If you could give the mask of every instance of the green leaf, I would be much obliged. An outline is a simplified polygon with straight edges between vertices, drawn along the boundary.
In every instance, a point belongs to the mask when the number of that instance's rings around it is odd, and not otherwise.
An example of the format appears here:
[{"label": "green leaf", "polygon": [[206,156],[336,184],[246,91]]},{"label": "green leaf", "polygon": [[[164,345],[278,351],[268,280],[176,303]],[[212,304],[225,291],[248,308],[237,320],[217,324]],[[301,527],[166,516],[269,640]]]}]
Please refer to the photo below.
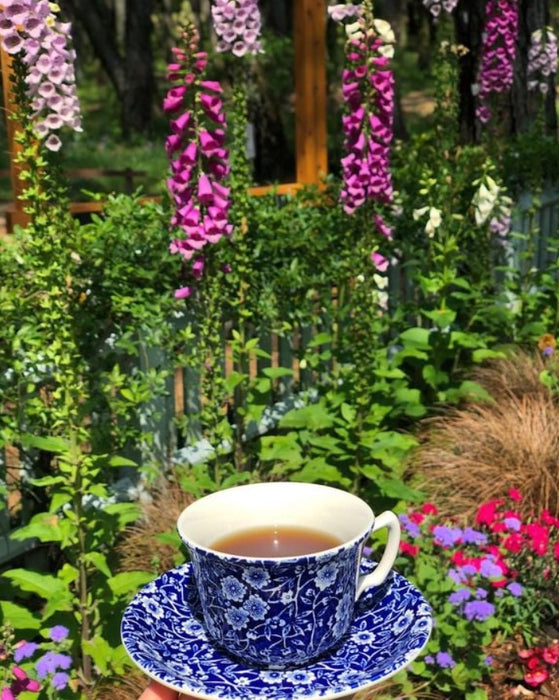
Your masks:
[{"label": "green leaf", "polygon": [[24,569],[13,569],[1,574],[12,580],[21,590],[36,594],[45,599],[49,599],[53,600],[57,597],[65,597],[68,592],[63,581],[49,574],[40,573]]},{"label": "green leaf", "polygon": [[224,384],[225,389],[228,393],[232,393],[236,387],[248,378],[248,375],[237,371],[232,371],[230,375],[225,379]]},{"label": "green leaf", "polygon": [[327,344],[332,342],[332,337],[329,333],[321,332],[316,335],[307,345],[308,348],[313,348],[322,345]]},{"label": "green leaf", "polygon": [[22,527],[12,534],[14,539],[20,540],[30,538],[36,538],[43,542],[60,542],[62,539],[62,530],[61,532],[59,517],[53,513],[39,513],[32,518],[28,525]]},{"label": "green leaf", "polygon": [[329,464],[325,458],[319,457],[307,462],[303,468],[291,476],[294,480],[313,483],[325,481],[331,483],[336,483],[346,488],[351,487],[351,480],[344,476],[337,467]]},{"label": "green leaf", "polygon": [[302,457],[301,447],[299,444],[295,433],[290,433],[283,436],[263,436],[260,440],[260,445],[259,456],[262,461],[284,461],[297,464],[301,463]]},{"label": "green leaf", "polygon": [[115,575],[108,579],[108,584],[112,591],[117,596],[121,596],[136,592],[140,588],[151,581],[154,577],[153,573],[142,571],[132,571],[128,572],[122,572]]},{"label": "green leaf", "polygon": [[423,367],[422,375],[427,384],[433,388],[436,389],[441,386],[444,386],[448,384],[449,377],[447,373],[443,371],[437,369],[432,365],[428,364]]},{"label": "green leaf", "polygon": [[267,367],[262,370],[263,374],[271,379],[276,379],[287,376],[293,376],[293,370],[288,368],[282,367]]},{"label": "green leaf", "polygon": [[494,402],[494,400],[490,393],[482,386],[476,382],[471,380],[464,380],[457,388],[449,390],[447,393],[448,400],[452,401],[467,400],[473,402]]},{"label": "green leaf", "polygon": [[41,621],[33,616],[30,611],[10,601],[0,601],[0,606],[1,620],[2,624],[7,624],[17,630],[38,630],[41,626]]},{"label": "green leaf", "polygon": [[341,414],[345,421],[350,424],[354,423],[357,413],[355,407],[348,404],[344,402],[340,405]]},{"label": "green leaf", "polygon": [[58,484],[65,483],[66,479],[62,476],[46,476],[39,478],[30,478],[29,481],[32,485],[39,487],[43,487],[50,486]]},{"label": "green leaf", "polygon": [[446,328],[454,322],[456,318],[456,312],[451,309],[445,308],[443,309],[438,309],[431,311],[423,311],[424,315],[432,320],[434,324],[440,328]]},{"label": "green leaf", "polygon": [[291,410],[282,417],[279,424],[283,428],[306,428],[310,430],[317,430],[331,428],[335,422],[333,417],[322,403],[320,403]]},{"label": "green leaf", "polygon": [[408,502],[419,502],[425,495],[424,493],[416,489],[410,487],[401,480],[377,477],[375,482],[384,496],[400,500],[404,500]]},{"label": "green leaf", "polygon": [[84,555],[84,559],[86,563],[90,564],[100,571],[108,578],[112,576],[112,573],[108,565],[105,555],[99,552],[89,552]]},{"label": "green leaf", "polygon": [[417,327],[413,327],[401,333],[399,337],[401,342],[402,342],[406,345],[412,346],[419,349],[424,349],[426,350],[430,348],[430,333],[428,329]]},{"label": "green leaf", "polygon": [[93,659],[94,663],[99,669],[101,673],[105,676],[109,674],[112,664],[113,655],[116,650],[110,647],[110,646],[106,639],[101,636],[97,636],[92,639],[83,641],[82,646],[84,653],[89,655]]},{"label": "green leaf", "polygon": [[108,465],[112,467],[136,467],[138,466],[137,462],[119,455],[115,455],[110,457],[108,461]]},{"label": "green leaf", "polygon": [[480,363],[486,360],[491,359],[505,359],[507,355],[503,352],[484,348],[479,348],[472,353],[472,358],[475,363]]},{"label": "green leaf", "polygon": [[22,439],[22,445],[25,447],[33,447],[47,452],[58,453],[68,452],[69,448],[69,443],[65,440],[59,437],[45,437],[33,435],[24,435]]}]

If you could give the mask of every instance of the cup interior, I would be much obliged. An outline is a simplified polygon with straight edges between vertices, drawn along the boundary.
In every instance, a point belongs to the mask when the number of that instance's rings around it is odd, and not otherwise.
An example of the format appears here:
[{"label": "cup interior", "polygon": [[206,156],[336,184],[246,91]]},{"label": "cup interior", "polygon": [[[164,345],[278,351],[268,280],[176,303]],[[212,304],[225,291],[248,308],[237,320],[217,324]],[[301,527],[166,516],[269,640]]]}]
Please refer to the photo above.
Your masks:
[{"label": "cup interior", "polygon": [[180,537],[186,544],[211,550],[213,543],[224,537],[256,528],[274,526],[298,527],[322,532],[331,535],[344,544],[367,535],[374,523],[373,510],[361,499],[340,489],[314,484],[291,482],[268,482],[235,487],[214,493],[198,500],[187,507],[178,518],[177,527]]}]

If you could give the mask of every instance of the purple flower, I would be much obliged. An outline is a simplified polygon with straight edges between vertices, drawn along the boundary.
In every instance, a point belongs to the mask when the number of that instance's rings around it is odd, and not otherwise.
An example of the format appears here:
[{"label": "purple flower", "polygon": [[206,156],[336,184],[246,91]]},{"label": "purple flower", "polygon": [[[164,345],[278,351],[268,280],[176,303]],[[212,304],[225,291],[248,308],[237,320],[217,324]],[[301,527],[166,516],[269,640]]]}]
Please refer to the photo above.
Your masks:
[{"label": "purple flower", "polygon": [[58,690],[63,690],[67,686],[69,679],[69,674],[62,672],[58,672],[53,675],[51,682],[53,687]]},{"label": "purple flower", "polygon": [[476,114],[481,123],[488,123],[490,116],[489,102],[492,95],[509,91],[512,85],[514,74],[513,70],[516,51],[516,40],[518,25],[518,0],[487,0],[485,11],[485,24],[482,36],[482,47],[477,89],[478,103]]},{"label": "purple flower", "polygon": [[261,27],[261,16],[257,0],[214,0],[211,10],[214,28],[218,38],[217,51],[222,52],[229,52],[238,57],[248,54],[255,55],[262,51],[260,39]]},{"label": "purple flower", "polygon": [[545,95],[549,90],[550,76],[556,73],[557,67],[557,38],[551,26],[538,29],[532,33],[530,47],[528,53],[528,57],[527,78],[529,90],[538,91]]},{"label": "purple flower", "polygon": [[509,583],[506,588],[510,592],[512,596],[516,597],[520,597],[523,593],[523,589],[522,585],[517,582],[512,581],[514,582]]},{"label": "purple flower", "polygon": [[473,544],[477,545],[486,544],[488,540],[487,534],[483,533],[472,528],[468,526],[463,530],[462,539],[463,544]]},{"label": "purple flower", "polygon": [[476,600],[467,602],[464,606],[463,613],[465,618],[470,621],[476,620],[479,621],[484,621],[493,615],[495,611],[494,605],[484,600]]},{"label": "purple flower", "polygon": [[[341,160],[343,185],[339,196],[345,212],[351,215],[368,201],[389,204],[393,198],[393,187],[389,167],[390,149],[393,136],[394,90],[394,76],[389,64],[393,49],[394,35],[388,24],[374,19],[367,10],[356,12],[356,21],[345,27],[349,37],[346,43],[346,67],[342,73],[342,94],[345,105],[345,113],[342,119],[345,155]],[[375,222],[379,233],[391,239],[391,232],[381,217]],[[330,13],[333,18],[339,21],[348,17],[347,12],[334,5]]]},{"label": "purple flower", "polygon": [[439,667],[444,668],[453,668],[456,664],[456,663],[450,654],[446,652],[439,651],[436,655],[436,663]]},{"label": "purple flower", "polygon": [[460,588],[459,590],[452,593],[449,597],[449,602],[454,605],[458,606],[468,600],[471,596],[471,590],[467,588]]},{"label": "purple flower", "polygon": [[515,517],[508,517],[504,519],[504,523],[506,527],[510,530],[515,531],[519,531],[521,527],[521,523],[519,519]]},{"label": "purple flower", "polygon": [[[54,4],[32,0],[21,0],[20,2],[4,3],[0,8],[0,35],[4,49],[9,53],[19,54],[27,69],[25,80],[27,87],[26,93],[33,110],[32,118],[38,138],[45,139],[44,144],[47,149],[54,151],[60,149],[60,140],[57,135],[46,139],[51,130],[66,126],[76,131],[81,131],[81,118],[76,89],[74,68],[75,52],[69,49],[67,44],[71,28],[69,24],[59,22],[53,12]],[[52,99],[39,101],[36,98],[38,94]],[[64,109],[60,109],[60,104],[64,104]]]},{"label": "purple flower", "polygon": [[485,558],[481,561],[479,573],[486,578],[500,578],[502,575],[502,570],[494,561],[489,558]]},{"label": "purple flower", "polygon": [[414,539],[420,536],[420,530],[419,525],[411,520],[407,514],[404,513],[399,515],[399,519],[402,526],[407,533]]},{"label": "purple flower", "polygon": [[25,642],[20,646],[18,646],[14,651],[13,656],[15,663],[20,663],[23,659],[30,658],[35,652],[38,648],[38,644],[31,642]]},{"label": "purple flower", "polygon": [[[183,34],[187,50],[173,48],[175,62],[169,66],[169,79],[179,83],[178,87],[171,87],[164,101],[164,110],[173,116],[170,122],[171,133],[166,142],[166,150],[169,157],[171,175],[166,183],[174,204],[174,214],[170,224],[177,232],[169,247],[171,253],[180,255],[187,261],[194,280],[200,280],[204,269],[203,248],[231,234],[232,226],[228,221],[228,212],[231,205],[229,188],[224,184],[230,170],[228,150],[223,147],[227,130],[222,100],[218,96],[222,89],[218,82],[205,80],[206,54],[198,51],[199,37],[194,27],[188,27]],[[185,285],[175,291],[175,298],[186,298],[192,293],[191,287]],[[219,5],[224,12],[229,12],[227,3]]]},{"label": "purple flower", "polygon": [[69,633],[69,629],[62,625],[56,625],[50,629],[49,635],[51,640],[55,642],[61,642],[67,638]]},{"label": "purple flower", "polygon": [[55,673],[59,669],[67,670],[70,667],[72,660],[70,656],[66,654],[57,653],[52,651],[48,651],[36,662],[37,675],[41,680],[51,673]]},{"label": "purple flower", "polygon": [[461,540],[463,534],[461,528],[452,528],[447,526],[439,525],[433,528],[433,533],[435,542],[444,548],[450,548]]}]

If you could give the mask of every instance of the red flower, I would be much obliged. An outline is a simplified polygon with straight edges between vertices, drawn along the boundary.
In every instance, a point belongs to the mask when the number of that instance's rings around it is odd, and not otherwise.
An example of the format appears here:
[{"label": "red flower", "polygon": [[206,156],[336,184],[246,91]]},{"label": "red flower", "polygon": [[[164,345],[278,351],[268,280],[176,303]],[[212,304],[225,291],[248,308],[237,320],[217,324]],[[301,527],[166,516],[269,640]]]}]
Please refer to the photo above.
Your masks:
[{"label": "red flower", "polygon": [[438,514],[438,510],[435,505],[429,502],[427,503],[426,503],[422,506],[421,511],[426,515],[436,515]]},{"label": "red flower", "polygon": [[518,502],[522,501],[522,496],[520,492],[518,490],[511,488],[508,493],[509,498],[514,501]]},{"label": "red flower", "polygon": [[422,513],[417,511],[412,511],[408,516],[411,522],[412,522],[419,525],[420,524],[424,521],[425,517],[426,516]]},{"label": "red flower", "polygon": [[475,520],[476,524],[485,524],[489,525],[493,524],[496,518],[496,511],[499,506],[503,504],[503,500],[493,500],[481,505],[477,513]]},{"label": "red flower", "polygon": [[400,543],[400,549],[403,554],[408,554],[413,557],[417,556],[419,552],[419,548],[417,545],[413,545],[403,540]]},{"label": "red flower", "polygon": [[507,536],[503,542],[503,546],[510,552],[514,553],[518,553],[522,548],[523,540],[521,535],[517,533],[514,533]]},{"label": "red flower", "polygon": [[524,676],[524,681],[529,685],[533,687],[537,687],[544,683],[547,679],[549,675],[548,671],[544,668],[540,668],[535,670],[527,672]]},{"label": "red flower", "polygon": [[559,644],[555,643],[553,646],[544,648],[542,652],[542,657],[544,661],[550,665],[555,665],[559,660]]}]

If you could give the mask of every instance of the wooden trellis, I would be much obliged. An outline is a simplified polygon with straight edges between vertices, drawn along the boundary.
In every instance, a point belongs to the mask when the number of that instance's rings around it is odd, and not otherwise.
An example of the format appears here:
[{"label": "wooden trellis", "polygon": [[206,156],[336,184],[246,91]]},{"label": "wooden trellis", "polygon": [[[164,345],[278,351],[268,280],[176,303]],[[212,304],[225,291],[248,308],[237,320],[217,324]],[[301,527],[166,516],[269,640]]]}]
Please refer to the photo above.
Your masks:
[{"label": "wooden trellis", "polygon": [[[293,7],[294,41],[295,117],[296,183],[282,183],[275,189],[280,194],[290,192],[305,184],[320,184],[327,171],[326,110],[326,39],[326,0],[295,0]],[[15,225],[23,225],[26,221],[21,195],[23,187],[19,176],[20,166],[16,162],[18,147],[15,137],[20,126],[10,115],[14,113],[14,106],[11,77],[12,73],[11,57],[1,48],[1,69],[10,162],[10,177],[12,189],[12,202],[6,212],[8,231]],[[104,206],[99,202],[74,202],[69,206],[74,213],[97,211]],[[270,191],[271,186],[252,187],[252,193],[256,195]]]}]

